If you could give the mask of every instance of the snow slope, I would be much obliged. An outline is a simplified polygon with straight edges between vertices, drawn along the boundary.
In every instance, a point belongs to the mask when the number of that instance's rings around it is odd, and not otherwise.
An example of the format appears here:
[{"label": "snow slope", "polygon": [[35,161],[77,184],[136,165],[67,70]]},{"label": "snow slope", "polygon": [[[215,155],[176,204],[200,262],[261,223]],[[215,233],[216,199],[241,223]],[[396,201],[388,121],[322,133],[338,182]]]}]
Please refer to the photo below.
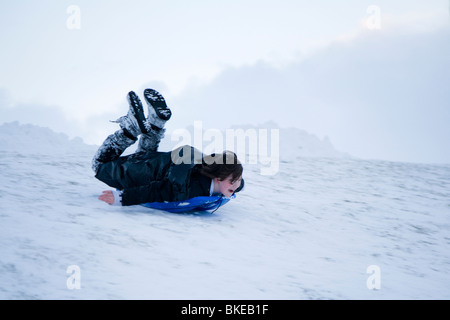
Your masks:
[{"label": "snow slope", "polygon": [[[14,123],[0,126],[0,299],[450,299],[450,165],[418,164],[360,160],[348,157],[316,157],[282,156],[278,175],[261,176],[259,165],[246,165],[245,170],[246,188],[236,199],[212,214],[170,214],[142,207],[112,207],[97,200],[97,196],[109,187],[94,179],[90,167],[90,160],[96,148],[42,128]],[[380,289],[372,290],[367,288],[368,266],[378,265]],[[81,289],[70,289],[68,267],[76,265],[79,269]]]}]

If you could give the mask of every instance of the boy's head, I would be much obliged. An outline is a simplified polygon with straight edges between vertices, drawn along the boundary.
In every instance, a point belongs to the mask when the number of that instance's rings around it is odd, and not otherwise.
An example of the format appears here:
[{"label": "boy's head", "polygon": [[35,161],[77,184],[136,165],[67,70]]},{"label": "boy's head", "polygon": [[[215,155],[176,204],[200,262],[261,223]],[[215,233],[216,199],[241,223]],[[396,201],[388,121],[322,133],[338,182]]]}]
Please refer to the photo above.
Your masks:
[{"label": "boy's head", "polygon": [[238,159],[236,154],[230,151],[226,151],[221,154],[212,154],[203,158],[203,162],[200,171],[203,175],[215,180],[214,181],[222,194],[227,197],[231,196],[233,193],[238,192],[242,189],[243,185],[242,175],[243,171],[243,167]]},{"label": "boy's head", "polygon": [[215,188],[216,191],[221,193],[222,194],[226,197],[231,197],[235,192],[239,192],[242,188],[243,181],[242,178],[240,178],[234,181],[232,181],[230,177],[223,180],[217,179],[219,178],[214,178]]}]

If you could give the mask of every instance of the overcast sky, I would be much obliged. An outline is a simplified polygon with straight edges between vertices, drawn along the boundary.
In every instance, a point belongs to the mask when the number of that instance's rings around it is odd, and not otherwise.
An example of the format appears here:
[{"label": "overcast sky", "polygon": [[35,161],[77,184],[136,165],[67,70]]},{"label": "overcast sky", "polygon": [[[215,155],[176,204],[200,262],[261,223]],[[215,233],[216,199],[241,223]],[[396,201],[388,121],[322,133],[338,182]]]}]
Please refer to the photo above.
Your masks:
[{"label": "overcast sky", "polygon": [[282,127],[294,126],[321,137],[328,136],[337,149],[359,157],[418,162],[450,162],[450,96],[448,88],[450,81],[450,4],[449,0],[317,1],[284,0],[194,1],[122,1],[106,0],[86,1],[21,0],[0,3],[0,123],[16,120],[46,126],[73,136],[81,136],[86,142],[98,144],[117,127],[107,122],[127,112],[125,96],[132,89],[141,95],[144,88],[153,87],[165,95],[175,114],[167,130],[192,125],[194,120],[203,120],[208,128],[223,128],[229,125],[251,124],[258,125],[272,119]]}]

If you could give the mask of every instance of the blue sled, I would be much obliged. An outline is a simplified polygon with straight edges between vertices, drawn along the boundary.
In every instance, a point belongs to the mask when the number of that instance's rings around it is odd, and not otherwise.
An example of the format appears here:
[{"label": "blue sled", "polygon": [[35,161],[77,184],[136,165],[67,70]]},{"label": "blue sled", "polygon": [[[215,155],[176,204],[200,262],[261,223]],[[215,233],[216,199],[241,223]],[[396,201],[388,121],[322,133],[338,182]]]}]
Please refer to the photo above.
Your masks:
[{"label": "blue sled", "polygon": [[167,211],[173,213],[182,213],[198,211],[205,211],[214,210],[227,203],[232,199],[233,199],[237,196],[233,195],[231,197],[211,196],[202,196],[196,197],[182,201],[172,202],[160,202],[148,203],[142,204],[142,206],[154,209],[162,210]]}]

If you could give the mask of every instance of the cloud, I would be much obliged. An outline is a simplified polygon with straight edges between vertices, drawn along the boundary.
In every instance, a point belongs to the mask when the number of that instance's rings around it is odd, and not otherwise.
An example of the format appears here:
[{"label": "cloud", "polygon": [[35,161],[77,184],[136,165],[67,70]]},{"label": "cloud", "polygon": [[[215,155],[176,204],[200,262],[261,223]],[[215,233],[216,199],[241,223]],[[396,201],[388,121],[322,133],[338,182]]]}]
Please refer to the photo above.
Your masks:
[{"label": "cloud", "polygon": [[[228,68],[206,85],[192,85],[180,94],[174,96],[170,87],[161,82],[149,82],[137,90],[140,94],[144,87],[154,87],[168,97],[168,103],[174,115],[167,125],[167,132],[194,124],[194,120],[202,120],[205,129],[212,128],[224,129],[230,126],[244,124],[256,125],[272,120],[282,127],[293,126],[319,136],[329,136],[332,143],[337,149],[359,157],[422,162],[450,162],[450,153],[447,140],[450,135],[450,93],[447,89],[450,78],[450,31],[448,27],[432,32],[395,32],[388,30],[368,31],[357,36],[335,42],[307,59],[279,67],[263,62],[242,67]],[[99,143],[118,126],[107,122],[122,115],[122,106],[111,105],[107,113],[74,120],[64,113],[62,106],[30,103],[13,103],[8,91],[0,88],[0,122],[18,121],[49,127],[58,132],[63,132],[72,137],[79,136],[89,143]],[[91,105],[110,105],[102,100]]]},{"label": "cloud", "polygon": [[450,152],[447,145],[450,134],[450,112],[449,108],[450,94],[447,88],[450,81],[450,30],[446,28],[430,33],[385,32],[381,31],[364,33],[351,41],[337,42],[304,61],[293,63],[281,69],[262,62],[251,66],[228,69],[205,87],[192,87],[172,100],[174,111],[174,121],[179,124],[201,119],[210,127],[225,127],[232,124],[248,123],[257,124],[271,119],[283,126],[294,126],[318,135],[328,135],[338,149],[366,158],[378,158],[392,160],[428,162],[450,162]]}]

